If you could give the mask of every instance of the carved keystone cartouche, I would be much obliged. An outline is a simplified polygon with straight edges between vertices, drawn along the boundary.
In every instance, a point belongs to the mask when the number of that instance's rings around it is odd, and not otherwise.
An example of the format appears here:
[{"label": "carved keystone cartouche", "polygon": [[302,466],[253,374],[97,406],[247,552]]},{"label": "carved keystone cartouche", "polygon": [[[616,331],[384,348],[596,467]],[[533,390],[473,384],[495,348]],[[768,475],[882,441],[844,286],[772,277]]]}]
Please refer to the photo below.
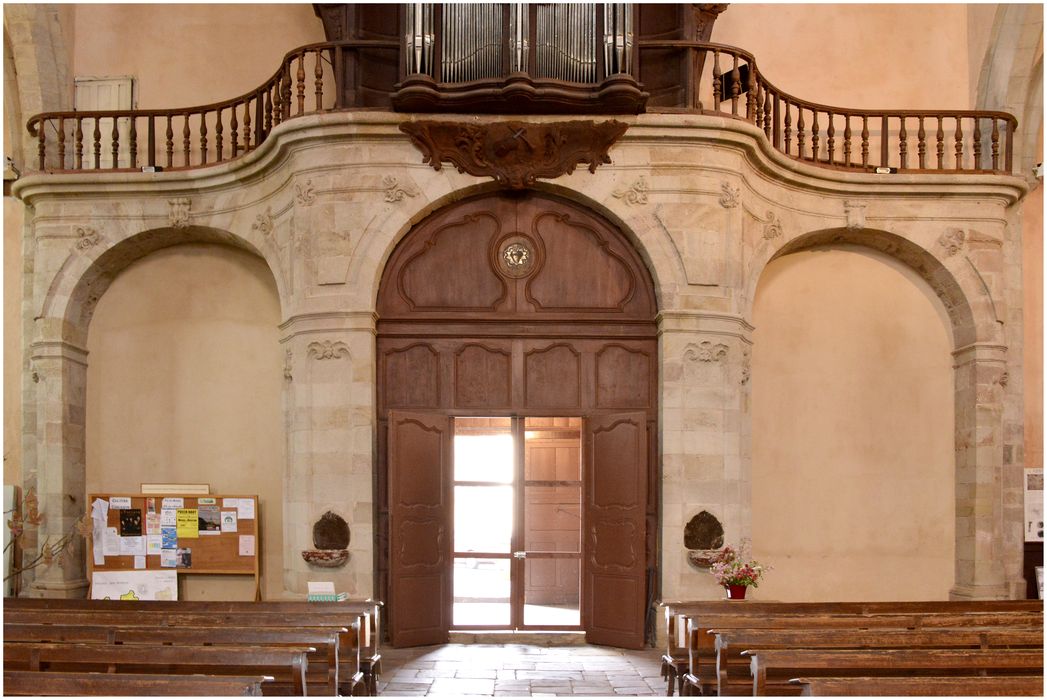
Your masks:
[{"label": "carved keystone cartouche", "polygon": [[588,163],[591,173],[601,164],[610,163],[608,150],[626,131],[628,124],[612,120],[599,123],[579,120],[566,122],[532,123],[516,121],[481,123],[425,121],[404,122],[399,127],[424,154],[423,162],[440,171],[444,162],[452,163],[459,171],[478,176],[491,176],[501,185],[514,189],[522,189],[534,184],[537,178],[551,179],[573,172],[579,163]]}]

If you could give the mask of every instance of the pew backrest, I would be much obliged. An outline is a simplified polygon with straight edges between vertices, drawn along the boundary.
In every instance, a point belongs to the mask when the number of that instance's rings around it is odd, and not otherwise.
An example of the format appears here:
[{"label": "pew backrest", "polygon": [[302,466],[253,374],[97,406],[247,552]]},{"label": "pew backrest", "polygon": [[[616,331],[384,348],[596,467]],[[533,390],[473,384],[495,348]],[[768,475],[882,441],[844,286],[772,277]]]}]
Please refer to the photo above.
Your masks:
[{"label": "pew backrest", "polygon": [[200,697],[245,696],[262,696],[262,684],[273,681],[271,676],[260,675],[248,676],[226,676],[147,674],[114,674],[90,672],[54,672],[14,671],[4,670],[4,694],[14,696],[192,696]]}]

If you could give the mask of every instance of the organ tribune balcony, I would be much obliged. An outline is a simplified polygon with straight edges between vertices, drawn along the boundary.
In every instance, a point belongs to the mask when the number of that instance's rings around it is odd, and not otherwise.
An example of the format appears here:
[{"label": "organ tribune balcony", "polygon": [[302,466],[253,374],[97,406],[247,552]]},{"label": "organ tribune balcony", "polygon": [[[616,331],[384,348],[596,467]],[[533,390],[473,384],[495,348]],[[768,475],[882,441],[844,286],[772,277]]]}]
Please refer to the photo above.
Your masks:
[{"label": "organ tribune balcony", "polygon": [[760,70],[755,56],[745,50],[708,41],[723,4],[483,4],[316,4],[328,41],[290,50],[267,81],[247,93],[219,103],[181,109],[46,113],[33,116],[26,125],[38,144],[37,168],[44,172],[79,172],[193,169],[235,159],[260,146],[280,123],[306,115],[371,109],[417,113],[615,115],[651,112],[715,115],[755,124],[773,148],[797,161],[842,171],[926,173],[1011,173],[1016,118],[1004,112],[956,110],[863,110],[815,104],[776,87]]}]

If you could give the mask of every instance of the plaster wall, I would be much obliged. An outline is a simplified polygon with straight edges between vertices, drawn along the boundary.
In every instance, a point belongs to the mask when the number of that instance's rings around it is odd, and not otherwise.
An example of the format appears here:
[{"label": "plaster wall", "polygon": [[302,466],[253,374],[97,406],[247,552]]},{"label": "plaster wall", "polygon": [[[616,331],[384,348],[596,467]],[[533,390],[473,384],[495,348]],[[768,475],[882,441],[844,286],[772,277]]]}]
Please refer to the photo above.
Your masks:
[{"label": "plaster wall", "polygon": [[754,556],[775,566],[757,595],[770,600],[936,600],[946,598],[954,580],[954,489],[952,340],[944,310],[924,281],[889,257],[858,247],[831,247],[795,253],[772,261],[762,275],[754,304],[752,522]]},{"label": "plaster wall", "polygon": [[4,404],[3,433],[3,468],[4,484],[20,484],[22,474],[21,463],[22,420],[23,342],[21,301],[22,297],[23,272],[22,235],[24,223],[24,208],[18,200],[5,195],[3,211],[4,231],[3,260],[3,294],[5,299],[3,317],[4,341],[3,366],[3,398]]},{"label": "plaster wall", "polygon": [[[188,244],[163,249],[135,262],[120,274],[99,301],[88,335],[87,408],[87,493],[137,493],[141,482],[209,483],[213,494],[259,494],[264,592],[280,591],[282,563],[283,446],[281,413],[282,355],[278,339],[279,301],[270,271],[262,260],[246,252],[219,245]],[[253,580],[248,577],[185,576],[182,593],[186,599],[253,599]]]}]

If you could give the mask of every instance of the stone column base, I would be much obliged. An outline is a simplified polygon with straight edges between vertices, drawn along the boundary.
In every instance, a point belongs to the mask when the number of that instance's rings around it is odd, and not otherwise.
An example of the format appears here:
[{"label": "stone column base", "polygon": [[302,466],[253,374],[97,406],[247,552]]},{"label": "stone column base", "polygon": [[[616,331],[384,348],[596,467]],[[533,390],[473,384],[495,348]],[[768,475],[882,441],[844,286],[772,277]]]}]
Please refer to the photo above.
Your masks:
[{"label": "stone column base", "polygon": [[959,585],[952,588],[949,595],[950,600],[1005,600],[1013,598],[1009,594],[1007,585],[1002,583],[997,584],[977,584]]},{"label": "stone column base", "polygon": [[63,598],[68,599],[85,598],[90,584],[86,578],[68,581],[33,581],[21,596],[32,598]]}]

